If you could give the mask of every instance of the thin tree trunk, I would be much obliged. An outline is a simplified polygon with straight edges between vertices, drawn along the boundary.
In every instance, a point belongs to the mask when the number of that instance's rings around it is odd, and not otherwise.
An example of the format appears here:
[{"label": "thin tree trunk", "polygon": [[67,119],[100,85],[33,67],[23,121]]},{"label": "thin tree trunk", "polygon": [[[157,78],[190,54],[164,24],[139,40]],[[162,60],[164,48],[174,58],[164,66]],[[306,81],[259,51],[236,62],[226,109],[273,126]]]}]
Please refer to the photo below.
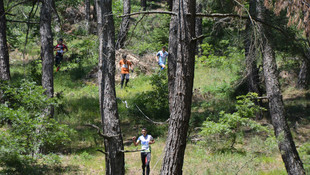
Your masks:
[{"label": "thin tree trunk", "polygon": [[[100,45],[100,51],[99,56],[103,59],[99,61],[99,71],[101,68],[102,74],[101,81],[98,76],[98,79],[100,86],[99,90],[100,94],[100,100],[101,106],[100,104],[103,129],[103,134],[113,136],[110,138],[104,138],[105,151],[107,154],[105,158],[106,162],[106,175],[121,175],[125,174],[124,161],[124,153],[119,151],[123,149],[123,141],[121,133],[119,118],[117,108],[115,85],[115,34],[114,21],[113,16],[107,14],[112,14],[112,0],[100,0],[99,5],[97,1],[98,23],[98,30]],[[101,22],[104,25],[100,25]]]},{"label": "thin tree trunk", "polygon": [[[186,141],[191,111],[192,93],[194,72],[195,52],[196,42],[191,40],[191,39],[195,37],[195,22],[196,2],[192,0],[175,0],[173,3],[173,9],[177,11],[178,13],[176,20],[177,24],[177,40],[176,65],[176,69],[174,83],[174,89],[168,89],[173,92],[173,97],[171,106],[172,106],[169,123],[168,137],[166,141],[165,154],[161,171],[161,175],[168,174],[181,175],[184,159],[184,154],[186,146]],[[172,17],[171,22],[174,20]]]},{"label": "thin tree trunk", "polygon": [[[254,92],[258,94],[258,96],[262,96],[262,91],[259,85],[260,84],[259,77],[259,70],[257,66],[257,55],[258,57],[257,50],[258,46],[257,41],[258,39],[255,26],[249,18],[246,23],[245,36],[244,45],[245,49],[246,67],[246,76],[248,88],[249,93],[250,92]],[[257,16],[256,11],[256,0],[250,0],[249,3],[249,10],[250,14],[253,18]],[[256,115],[256,119],[262,119],[262,114],[263,113],[259,112]],[[255,102],[256,105],[262,106],[262,102]]]},{"label": "thin tree trunk", "polygon": [[[172,104],[173,104],[174,82],[175,78],[176,66],[177,55],[178,39],[177,40],[178,32],[178,20],[177,16],[172,15],[171,18],[169,32],[169,46],[168,50],[169,54],[168,59],[168,81],[169,101],[169,105],[170,113],[173,108]],[[176,5],[174,6],[173,7],[173,12],[177,13],[179,1],[175,1]]]},{"label": "thin tree trunk", "polygon": [[[245,48],[246,68],[248,86],[249,92],[254,92],[261,96],[261,91],[259,85],[259,71],[257,67],[257,63],[256,59],[257,53],[256,48],[257,50],[256,42],[258,38],[255,34],[255,27],[250,20],[247,20],[246,27],[246,37],[244,43]],[[256,0],[251,0],[249,4],[249,11],[251,16],[256,17]]]},{"label": "thin tree trunk", "polygon": [[[280,152],[288,174],[291,175],[304,175],[305,171],[297,151],[291,134],[290,129],[287,123],[285,114],[284,110],[284,106],[281,93],[275,57],[275,54],[271,45],[269,41],[271,39],[268,33],[268,29],[265,29],[264,26],[260,26],[260,34],[262,38],[263,66],[265,80],[266,90],[269,101],[269,107],[272,123],[275,131],[275,135],[277,139]],[[263,5],[262,0],[258,0],[257,5],[258,18],[263,20],[269,17],[264,18],[267,12]]]},{"label": "thin tree trunk", "polygon": [[4,5],[3,0],[0,0],[0,80],[9,80],[10,78],[10,73],[9,60],[9,56],[7,43],[6,32],[6,18],[4,9]]},{"label": "thin tree trunk", "polygon": [[90,31],[90,0],[85,0],[85,18],[86,26],[86,30],[89,35]]},{"label": "thin tree trunk", "polygon": [[[40,27],[41,43],[41,47],[42,69],[42,85],[44,89],[46,89],[45,93],[48,97],[52,98],[54,93],[53,80],[53,39],[52,32],[51,28],[52,0],[42,0],[42,5],[40,15]],[[54,110],[52,106],[48,109],[51,117],[53,116]]]},{"label": "thin tree trunk", "polygon": [[95,0],[95,3],[97,15],[97,20],[98,20],[97,24],[97,28],[99,43],[99,51],[98,70],[98,82],[99,94],[99,98],[100,112],[102,120],[103,120],[104,113],[103,109],[104,109],[103,105],[104,95],[104,66],[107,64],[104,64],[105,57],[104,53],[106,53],[106,35],[104,35],[103,20],[102,9],[101,4],[102,4],[101,0]]},{"label": "thin tree trunk", "polygon": [[[202,35],[202,18],[196,18],[196,27],[195,29],[196,33],[196,37],[198,37]],[[202,55],[202,48],[201,50],[202,39],[199,39],[197,40],[196,53],[199,57],[200,56]],[[202,13],[202,4],[201,2],[197,2],[196,7],[196,13]]]},{"label": "thin tree trunk", "polygon": [[[122,22],[120,26],[120,30],[118,35],[118,39],[116,45],[116,50],[123,48],[124,48],[124,44],[126,40],[127,34],[129,30],[130,22],[130,16],[127,16],[122,18]],[[130,14],[131,10],[131,5],[130,0],[123,0],[123,15]]]}]

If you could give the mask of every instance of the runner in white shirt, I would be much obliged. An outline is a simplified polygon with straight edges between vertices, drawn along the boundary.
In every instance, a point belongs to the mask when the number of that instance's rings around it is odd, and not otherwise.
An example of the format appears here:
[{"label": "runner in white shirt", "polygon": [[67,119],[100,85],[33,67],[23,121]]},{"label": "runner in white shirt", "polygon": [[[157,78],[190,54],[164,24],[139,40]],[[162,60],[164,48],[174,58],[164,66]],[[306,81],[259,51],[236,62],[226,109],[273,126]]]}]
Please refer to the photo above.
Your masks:
[{"label": "runner in white shirt", "polygon": [[142,169],[143,170],[142,174],[145,175],[145,167],[147,168],[146,171],[146,175],[149,175],[150,171],[150,167],[151,153],[151,149],[150,144],[156,143],[152,136],[147,134],[147,129],[145,128],[143,128],[141,132],[142,132],[142,134],[138,139],[136,142],[136,137],[133,137],[132,139],[135,146],[136,146],[141,143],[141,147],[142,149],[141,153]]},{"label": "runner in white shirt", "polygon": [[166,46],[163,46],[161,51],[159,51],[156,55],[156,57],[158,64],[161,68],[162,69],[164,69],[166,67],[166,63],[168,55],[168,52],[166,50]]}]

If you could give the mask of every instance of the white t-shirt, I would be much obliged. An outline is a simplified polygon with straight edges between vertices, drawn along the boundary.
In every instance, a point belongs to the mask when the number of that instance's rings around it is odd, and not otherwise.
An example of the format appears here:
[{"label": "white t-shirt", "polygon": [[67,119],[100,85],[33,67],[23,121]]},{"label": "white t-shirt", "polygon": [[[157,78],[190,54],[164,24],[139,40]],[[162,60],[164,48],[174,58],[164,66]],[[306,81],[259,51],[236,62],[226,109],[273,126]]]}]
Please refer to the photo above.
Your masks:
[{"label": "white t-shirt", "polygon": [[154,139],[153,138],[151,135],[146,135],[145,138],[142,134],[138,139],[137,142],[140,142],[141,140],[141,147],[143,151],[140,152],[151,152],[151,148],[149,144],[150,141]]}]

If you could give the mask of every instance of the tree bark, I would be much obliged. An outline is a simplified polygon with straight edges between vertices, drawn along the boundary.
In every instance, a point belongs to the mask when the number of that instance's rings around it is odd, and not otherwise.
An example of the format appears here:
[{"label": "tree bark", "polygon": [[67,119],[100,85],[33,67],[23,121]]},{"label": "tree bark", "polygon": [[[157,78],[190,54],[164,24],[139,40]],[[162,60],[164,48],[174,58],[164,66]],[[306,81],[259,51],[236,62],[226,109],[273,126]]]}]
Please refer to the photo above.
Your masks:
[{"label": "tree bark", "polygon": [[[275,58],[275,54],[272,47],[271,43],[269,41],[271,38],[268,33],[268,29],[264,28],[266,26],[259,26],[260,33],[262,40],[263,67],[265,80],[266,90],[269,101],[269,107],[272,123],[275,131],[275,135],[277,139],[280,152],[286,168],[287,173],[290,175],[304,175],[305,171],[297,151],[291,134],[290,129],[287,123],[285,114],[284,110],[284,106],[281,93],[279,80],[277,71],[277,67]],[[258,18],[263,20],[268,18],[263,15],[268,15],[267,10],[264,8],[262,0],[257,0],[257,8]]]},{"label": "tree bark", "polygon": [[[51,19],[52,9],[52,0],[42,0],[42,5],[40,15],[40,28],[41,44],[41,48],[42,70],[42,85],[44,89],[46,89],[45,93],[48,97],[52,98],[54,93],[53,78],[53,65],[54,61],[53,54],[53,39],[51,27],[51,23],[52,17]],[[53,106],[49,107],[48,112],[52,118],[54,111]]]},{"label": "tree bark", "polygon": [[[184,154],[186,146],[186,140],[189,122],[191,111],[192,94],[194,71],[196,41],[190,40],[195,37],[195,23],[196,1],[190,0],[175,0],[173,3],[173,9],[178,12],[176,19],[171,18],[171,22],[176,21],[177,23],[177,41],[176,64],[174,84],[174,89],[169,89],[173,94],[172,104],[169,105],[172,106],[169,123],[168,137],[166,141],[165,154],[161,170],[161,174],[168,174],[181,175],[184,159]],[[190,14],[192,15],[185,15]]]},{"label": "tree bark", "polygon": [[121,175],[125,174],[124,161],[124,153],[120,151],[123,150],[123,141],[121,133],[119,118],[117,107],[115,87],[115,34],[114,21],[113,16],[107,14],[112,14],[112,0],[97,0],[98,26],[98,32],[100,44],[100,49],[99,57],[103,60],[99,60],[99,67],[100,77],[98,77],[99,84],[100,102],[100,107],[103,129],[103,134],[108,135],[112,135],[113,137],[104,139],[105,151],[108,153],[105,158],[106,162],[106,175]]},{"label": "tree bark", "polygon": [[86,26],[86,30],[89,35],[90,31],[90,0],[85,0],[85,18]]},{"label": "tree bark", "polygon": [[[122,22],[120,26],[120,30],[119,32],[117,41],[116,46],[116,50],[123,48],[124,48],[124,44],[126,40],[127,34],[129,30],[130,22],[130,16],[126,16],[122,18]],[[123,15],[125,15],[130,14],[131,10],[131,5],[130,0],[123,0]]]},{"label": "tree bark", "polygon": [[[173,15],[172,14],[171,18],[169,30],[169,45],[168,50],[169,54],[168,59],[168,81],[169,101],[169,105],[170,113],[172,112],[173,106],[172,107],[173,102],[174,84],[176,68],[176,66],[178,42],[177,35],[178,37],[178,20],[177,16]],[[176,5],[174,6],[173,7],[173,12],[177,13],[178,9],[178,6],[179,2],[177,1],[175,1]]]},{"label": "tree bark", "polygon": [[6,32],[6,18],[4,9],[4,5],[3,0],[0,0],[0,80],[10,80],[10,73],[9,60],[9,56],[7,43]]}]

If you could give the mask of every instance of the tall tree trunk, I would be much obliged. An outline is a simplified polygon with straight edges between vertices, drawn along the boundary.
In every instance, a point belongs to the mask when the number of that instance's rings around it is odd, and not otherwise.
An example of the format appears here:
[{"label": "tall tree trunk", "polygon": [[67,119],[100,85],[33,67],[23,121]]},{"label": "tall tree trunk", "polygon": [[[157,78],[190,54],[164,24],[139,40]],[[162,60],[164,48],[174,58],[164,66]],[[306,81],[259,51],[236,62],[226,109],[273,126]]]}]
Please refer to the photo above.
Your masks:
[{"label": "tall tree trunk", "polygon": [[147,6],[147,1],[145,0],[140,0],[141,7],[143,11],[145,11]]},{"label": "tall tree trunk", "polygon": [[[51,27],[52,1],[54,0],[42,0],[42,5],[40,15],[40,26],[41,44],[41,48],[42,70],[42,85],[44,89],[46,89],[45,93],[48,97],[52,98],[54,93],[53,80],[53,65],[54,61],[53,56],[53,39]],[[54,110],[52,106],[48,108],[48,112],[52,118],[54,111]]]},{"label": "tall tree trunk", "polygon": [[9,80],[10,78],[9,58],[8,48],[7,46],[6,29],[6,18],[4,9],[4,5],[3,0],[0,0],[0,80]]},{"label": "tall tree trunk", "polygon": [[103,60],[99,60],[99,66],[100,78],[98,75],[100,98],[100,107],[103,129],[103,133],[112,137],[104,139],[105,151],[107,154],[105,158],[106,162],[106,175],[121,175],[125,174],[124,161],[124,153],[119,151],[123,149],[123,141],[121,133],[119,118],[117,107],[115,87],[115,34],[114,21],[113,16],[107,14],[112,14],[112,0],[97,0],[98,24],[98,32],[100,44],[100,49],[99,57]]},{"label": "tall tree trunk", "polygon": [[[196,34],[196,37],[198,37],[202,35],[202,18],[196,18],[196,26],[195,30]],[[202,55],[202,51],[201,46],[203,40],[202,38],[197,40],[196,53],[199,57],[200,56]],[[197,2],[196,7],[196,12],[198,13],[202,13],[202,4],[199,0],[199,2]]]},{"label": "tall tree trunk", "polygon": [[[120,26],[120,30],[119,32],[117,41],[116,46],[116,50],[123,48],[124,48],[124,44],[126,40],[127,34],[129,30],[130,21],[130,17],[128,16],[122,18],[122,22]],[[130,14],[131,10],[131,5],[130,0],[123,0],[123,15]]]},{"label": "tall tree trunk", "polygon": [[[258,45],[257,43],[258,39],[255,33],[256,31],[255,24],[253,24],[251,20],[248,19],[246,23],[245,35],[244,46],[245,50],[246,68],[246,77],[248,88],[248,92],[254,92],[258,94],[260,96],[262,95],[262,91],[259,85],[260,84],[259,77],[259,70],[257,66],[257,55],[258,57],[257,50]],[[256,11],[256,0],[250,0],[249,5],[249,12],[252,17],[256,17],[257,16]],[[263,117],[261,112],[256,113],[256,119],[262,119],[262,116]],[[256,105],[262,106],[262,102],[255,102]]]},{"label": "tall tree trunk", "polygon": [[85,18],[86,26],[86,30],[89,35],[90,31],[90,0],[85,0]]},{"label": "tall tree trunk", "polygon": [[[178,32],[178,20],[177,16],[173,15],[171,17],[169,32],[169,46],[168,50],[169,54],[168,59],[168,82],[169,100],[169,104],[170,114],[173,107],[173,98],[174,88],[174,84],[176,69],[177,52],[178,44],[178,38],[177,40]],[[177,13],[178,11],[178,7],[179,1],[175,1],[176,4],[177,5],[173,6],[173,12]]]},{"label": "tall tree trunk", "polygon": [[[290,129],[287,123],[285,114],[284,110],[284,106],[281,93],[278,75],[276,62],[275,58],[275,54],[271,45],[270,40],[270,36],[268,33],[268,29],[266,29],[261,25],[259,28],[262,39],[263,68],[264,72],[265,82],[267,95],[269,100],[269,107],[272,123],[275,131],[275,135],[277,139],[280,152],[286,168],[287,173],[290,175],[304,175],[305,171],[297,151],[291,134]],[[263,16],[267,15],[267,11],[263,5],[262,0],[257,0],[257,8],[258,18],[263,20],[268,18],[270,16]]]},{"label": "tall tree trunk", "polygon": [[[258,38],[256,38],[255,33],[255,27],[253,23],[252,25],[252,21],[248,20],[246,24],[246,37],[244,41],[245,52],[246,64],[247,81],[249,92],[254,92],[261,96],[261,90],[259,86],[259,72],[256,59],[257,53],[256,49],[257,49],[256,42]],[[251,16],[256,17],[256,0],[251,0],[249,4],[249,11]]]},{"label": "tall tree trunk", "polygon": [[178,12],[177,19],[175,20],[177,23],[177,41],[176,64],[176,69],[174,83],[174,89],[169,91],[173,91],[173,97],[171,106],[172,106],[169,123],[168,137],[166,141],[165,154],[161,171],[161,174],[170,174],[181,175],[184,159],[184,154],[186,146],[186,140],[191,112],[192,93],[194,72],[195,52],[196,42],[191,39],[195,37],[195,23],[196,1],[190,0],[175,0],[173,3],[173,9]]}]

